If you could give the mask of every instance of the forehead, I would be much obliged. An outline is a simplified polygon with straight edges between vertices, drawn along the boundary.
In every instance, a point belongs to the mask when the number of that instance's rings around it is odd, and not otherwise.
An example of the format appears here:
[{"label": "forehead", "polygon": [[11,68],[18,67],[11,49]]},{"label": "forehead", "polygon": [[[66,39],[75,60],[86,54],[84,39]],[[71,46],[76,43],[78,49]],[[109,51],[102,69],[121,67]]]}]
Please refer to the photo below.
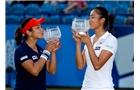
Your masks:
[{"label": "forehead", "polygon": [[93,9],[90,13],[90,16],[94,16],[97,15],[95,8],[94,11]]},{"label": "forehead", "polygon": [[33,28],[40,26],[40,24],[37,25],[32,27]]}]

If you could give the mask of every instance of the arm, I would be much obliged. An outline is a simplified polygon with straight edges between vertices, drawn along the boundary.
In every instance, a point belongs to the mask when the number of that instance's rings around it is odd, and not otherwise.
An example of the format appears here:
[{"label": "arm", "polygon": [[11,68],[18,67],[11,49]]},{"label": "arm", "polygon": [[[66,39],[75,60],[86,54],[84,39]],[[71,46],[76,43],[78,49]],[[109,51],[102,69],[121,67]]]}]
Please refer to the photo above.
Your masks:
[{"label": "arm", "polygon": [[76,43],[76,62],[77,68],[81,70],[82,69],[83,69],[86,63],[85,56],[85,50],[83,50],[82,54],[81,51],[81,43]]},{"label": "arm", "polygon": [[68,1],[67,6],[71,5],[73,2],[74,1]]},{"label": "arm", "polygon": [[47,60],[46,63],[46,70],[51,74],[55,74],[56,73],[57,63],[56,56],[56,52],[61,46],[59,39],[58,42],[55,44],[57,44],[53,50],[51,54],[51,60]]},{"label": "arm", "polygon": [[79,8],[82,10],[86,10],[88,7],[88,5],[86,1],[83,2],[83,7]]},{"label": "arm", "polygon": [[94,50],[92,46],[92,44],[88,44],[87,46],[90,58],[91,61],[95,70],[99,70],[107,61],[112,55],[112,53],[111,52],[106,50],[102,50],[99,56],[100,57],[97,57]]},{"label": "arm", "polygon": [[[28,55],[26,59],[26,61],[23,62],[23,61],[21,65],[23,66],[28,72],[31,73],[32,75],[34,75],[34,76],[38,76],[39,73],[42,69],[47,59],[47,60],[49,55],[50,55],[50,52],[52,52],[53,48],[55,47],[54,41],[50,41],[46,47],[46,49],[48,52],[46,52],[45,50],[42,52],[42,54],[39,60],[35,62],[33,62],[31,59],[28,58]],[[48,56],[46,56],[46,53]],[[45,52],[44,52],[45,51]],[[45,55],[45,56],[44,56]],[[43,57],[42,57],[43,56]]]},{"label": "arm", "polygon": [[46,70],[51,74],[55,74],[56,72],[57,63],[56,58],[56,53],[54,51],[51,56],[51,60],[47,60],[46,63],[47,67],[46,65]]},{"label": "arm", "polygon": [[76,42],[76,64],[77,68],[81,70],[82,69],[83,69],[86,63],[85,54],[85,50],[83,50],[82,54],[81,51],[81,42],[80,38],[77,38],[79,37],[75,34],[77,33],[72,30],[73,36],[73,38]]},{"label": "arm", "polygon": [[69,2],[67,8],[64,9],[65,12],[69,12],[69,9],[70,11],[73,7],[77,6],[77,3],[75,2],[71,3],[73,2]]},{"label": "arm", "polygon": [[95,70],[99,70],[108,60],[114,53],[115,51],[116,53],[117,45],[117,41],[118,40],[114,39],[111,38],[110,40],[109,38],[107,43],[105,43],[105,44],[102,51],[101,52],[99,56],[100,57],[97,57],[93,48],[93,46],[89,38],[89,36],[88,36],[83,37],[82,35],[82,40],[87,46],[90,58],[91,61]]},{"label": "arm", "polygon": [[21,64],[28,72],[35,76],[38,76],[39,73],[42,69],[46,61],[44,58],[40,58],[37,62],[34,62],[30,59],[29,59],[25,61]]}]

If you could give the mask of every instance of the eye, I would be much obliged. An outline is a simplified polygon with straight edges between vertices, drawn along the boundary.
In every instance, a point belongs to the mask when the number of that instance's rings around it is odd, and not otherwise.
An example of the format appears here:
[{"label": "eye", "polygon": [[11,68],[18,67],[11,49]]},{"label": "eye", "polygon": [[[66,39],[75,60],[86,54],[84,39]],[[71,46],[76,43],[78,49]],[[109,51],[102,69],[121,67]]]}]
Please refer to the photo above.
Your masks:
[{"label": "eye", "polygon": [[91,17],[91,19],[94,19],[94,17]]},{"label": "eye", "polygon": [[37,29],[41,27],[37,26]]},{"label": "eye", "polygon": [[90,16],[90,19],[94,19],[94,16]]},{"label": "eye", "polygon": [[38,27],[37,25],[37,29],[42,28],[42,26],[40,24]]}]

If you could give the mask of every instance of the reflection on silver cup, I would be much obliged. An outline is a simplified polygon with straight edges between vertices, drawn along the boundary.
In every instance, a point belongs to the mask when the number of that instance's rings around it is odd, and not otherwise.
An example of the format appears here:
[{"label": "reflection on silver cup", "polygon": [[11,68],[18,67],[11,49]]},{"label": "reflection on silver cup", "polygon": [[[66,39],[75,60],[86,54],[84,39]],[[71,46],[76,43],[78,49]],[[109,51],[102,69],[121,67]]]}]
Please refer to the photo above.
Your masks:
[{"label": "reflection on silver cup", "polygon": [[50,41],[54,39],[61,38],[61,32],[58,26],[55,26],[51,27],[47,27],[44,31],[44,38],[46,41]]},{"label": "reflection on silver cup", "polygon": [[[75,32],[81,34],[85,33],[86,36],[86,32],[90,29],[89,20],[84,18],[74,18],[72,22],[72,28]],[[81,33],[79,33],[79,32],[80,32]]]}]

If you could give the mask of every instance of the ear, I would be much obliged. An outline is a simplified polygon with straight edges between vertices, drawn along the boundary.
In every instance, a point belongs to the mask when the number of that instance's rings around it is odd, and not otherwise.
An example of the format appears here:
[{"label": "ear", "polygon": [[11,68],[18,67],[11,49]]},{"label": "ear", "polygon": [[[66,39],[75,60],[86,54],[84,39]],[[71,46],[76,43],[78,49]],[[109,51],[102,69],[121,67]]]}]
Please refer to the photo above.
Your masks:
[{"label": "ear", "polygon": [[102,24],[105,22],[105,18],[101,18],[100,20],[100,24],[101,22]]},{"label": "ear", "polygon": [[28,30],[26,31],[27,35],[31,36],[31,31]]}]

